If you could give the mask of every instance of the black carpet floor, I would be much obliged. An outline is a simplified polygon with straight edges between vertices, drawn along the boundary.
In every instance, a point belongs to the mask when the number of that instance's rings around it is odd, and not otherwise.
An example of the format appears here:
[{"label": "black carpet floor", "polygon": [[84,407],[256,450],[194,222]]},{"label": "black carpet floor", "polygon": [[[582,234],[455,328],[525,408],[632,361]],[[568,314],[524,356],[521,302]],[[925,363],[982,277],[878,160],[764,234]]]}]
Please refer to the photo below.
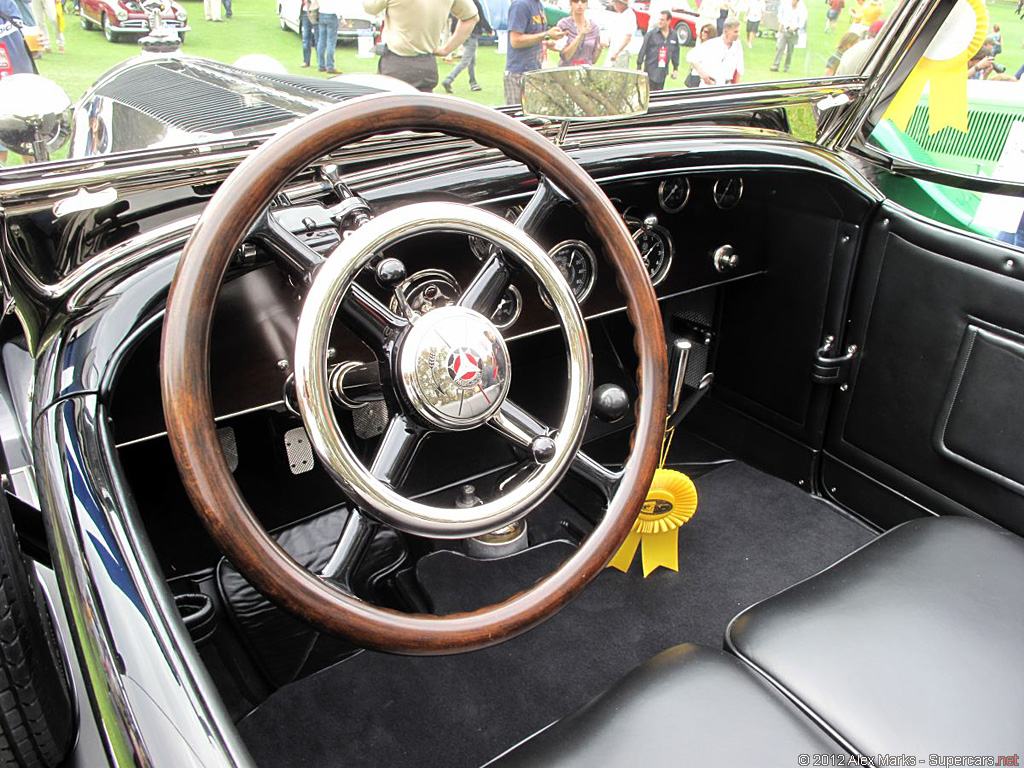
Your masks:
[{"label": "black carpet floor", "polygon": [[[238,726],[259,766],[408,766],[475,767],[589,700],[626,672],[663,649],[688,641],[721,648],[726,623],[741,609],[819,571],[872,538],[874,534],[792,486],[741,464],[730,464],[696,479],[700,505],[695,516],[680,532],[680,572],[659,569],[643,580],[638,555],[628,575],[607,569],[575,602],[537,629],[491,649],[450,657],[410,658],[367,652],[279,690]],[[445,551],[422,560],[417,575],[440,613],[483,604],[528,586],[569,553],[568,545],[553,543],[505,560],[479,563]]]}]

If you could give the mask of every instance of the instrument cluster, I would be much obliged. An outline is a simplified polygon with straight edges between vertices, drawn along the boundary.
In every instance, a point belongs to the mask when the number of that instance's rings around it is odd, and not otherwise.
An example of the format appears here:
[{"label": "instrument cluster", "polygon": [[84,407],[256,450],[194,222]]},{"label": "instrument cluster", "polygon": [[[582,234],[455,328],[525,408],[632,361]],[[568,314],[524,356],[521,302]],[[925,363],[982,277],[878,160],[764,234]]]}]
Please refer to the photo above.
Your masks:
[{"label": "instrument cluster", "polygon": [[[694,215],[705,217],[711,211],[725,211],[735,207],[744,195],[744,179],[732,176],[696,177],[680,174],[640,183],[626,184],[609,191],[612,201],[629,231],[653,285],[658,286],[672,274],[677,247],[673,231],[684,224],[678,216],[689,206],[700,211]],[[575,298],[585,312],[604,310],[586,303],[604,305],[608,295],[606,287],[599,283],[606,265],[599,238],[578,212],[567,208],[548,218],[536,238],[548,248],[548,256],[558,268]],[[508,328],[521,314],[526,287],[511,286],[491,320],[500,328]],[[480,260],[487,258],[497,246],[484,239],[470,236],[469,243],[472,253]],[[507,205],[494,211],[512,222],[523,213],[523,205]],[[530,293],[536,290],[542,303],[549,311],[552,307],[550,299],[542,289],[530,288]]]}]

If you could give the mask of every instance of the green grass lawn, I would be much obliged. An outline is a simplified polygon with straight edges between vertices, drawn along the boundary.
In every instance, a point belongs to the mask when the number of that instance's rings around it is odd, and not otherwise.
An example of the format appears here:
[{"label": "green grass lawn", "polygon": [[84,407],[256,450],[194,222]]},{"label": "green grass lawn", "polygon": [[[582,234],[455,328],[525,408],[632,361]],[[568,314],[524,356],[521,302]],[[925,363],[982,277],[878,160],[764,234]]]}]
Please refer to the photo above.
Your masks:
[{"label": "green grass lawn", "polygon": [[[290,73],[322,77],[315,68],[301,69],[301,47],[298,35],[280,28],[273,0],[233,0],[233,19],[218,23],[204,21],[202,3],[190,0],[186,2],[191,28],[182,52],[231,63],[244,54],[259,53],[270,55],[282,63]],[[79,17],[71,16],[67,18],[67,45],[65,54],[51,53],[37,61],[40,73],[61,85],[73,101],[77,101],[97,78],[115,64],[138,54],[140,50],[136,42],[108,43],[99,30],[89,31],[82,29]],[[789,75],[769,72],[775,49],[775,40],[769,36],[756,39],[751,49],[744,48],[746,71],[743,82],[822,75],[827,60],[850,23],[845,10],[832,34],[824,34],[826,4],[821,0],[807,0],[810,15],[807,47],[795,51]],[[494,47],[480,47],[477,59],[477,78],[484,90],[470,92],[467,74],[463,73],[454,85],[456,95],[491,106],[503,103],[502,75],[505,59]],[[1024,22],[1014,14],[1016,0],[993,0],[989,5],[990,21],[1001,24],[1004,50],[1000,60],[1012,74],[1024,60]],[[358,58],[355,45],[341,45],[336,51],[336,67],[346,73],[376,71],[376,58]],[[807,138],[813,138],[813,122],[794,115],[794,133]],[[680,79],[667,81],[667,88],[682,88],[687,68],[684,62],[680,68]],[[445,75],[453,65],[441,63],[441,76]],[[895,6],[894,0],[885,0],[887,10]],[[12,152],[9,162],[19,162]]]},{"label": "green grass lawn", "polygon": [[[191,0],[184,3],[189,13],[191,28],[183,52],[228,63],[247,53],[263,53],[275,57],[292,73],[318,75],[300,67],[301,53],[298,34],[279,29],[275,3],[270,0],[234,0],[234,18],[221,24],[204,21],[202,4]],[[98,77],[113,65],[136,54],[139,49],[135,42],[107,43],[99,31],[87,31],[81,28],[79,17],[68,17],[67,22],[68,51],[64,54],[48,54],[38,61],[40,73],[58,82],[73,100],[77,100]],[[848,26],[849,18],[845,11],[832,35],[823,34],[826,4],[818,0],[809,0],[808,44],[805,49],[795,51],[790,77],[819,76],[838,39]],[[502,79],[504,56],[496,53],[496,48],[480,48],[477,61],[478,79],[484,90],[472,94],[465,72],[456,82],[455,90],[458,95],[489,105],[500,104],[503,98]],[[1024,38],[1024,23],[1013,14],[1014,0],[997,0],[989,5],[992,20],[1002,25],[1004,44],[1003,63],[1014,72],[1024,58],[1021,43]],[[746,61],[745,81],[779,79],[781,74],[768,72],[775,50],[775,39],[764,37],[755,40],[753,48],[744,50]],[[360,59],[354,46],[342,45],[337,49],[336,66],[344,72],[372,72],[376,70],[376,59]],[[682,79],[667,82],[669,89],[682,87]],[[441,64],[442,77],[451,65]]]}]

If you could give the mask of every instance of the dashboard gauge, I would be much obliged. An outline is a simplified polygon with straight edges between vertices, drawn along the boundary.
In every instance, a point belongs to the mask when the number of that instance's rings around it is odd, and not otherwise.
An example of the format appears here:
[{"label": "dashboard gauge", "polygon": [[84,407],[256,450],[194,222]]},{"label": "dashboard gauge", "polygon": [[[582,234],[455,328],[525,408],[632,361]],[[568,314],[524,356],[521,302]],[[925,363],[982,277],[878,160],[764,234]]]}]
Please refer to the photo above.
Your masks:
[{"label": "dashboard gauge", "polygon": [[522,306],[522,297],[520,291],[514,285],[510,285],[502,297],[496,309],[492,314],[490,319],[497,329],[504,330],[511,326],[518,318],[521,312]]},{"label": "dashboard gauge", "polygon": [[404,317],[422,315],[434,309],[454,304],[462,291],[454,277],[446,271],[437,269],[425,269],[413,274],[396,287],[389,306],[392,311]]},{"label": "dashboard gauge", "polygon": [[498,250],[496,246],[487,239],[473,235],[469,235],[468,239],[471,251],[478,259],[482,261],[488,258],[493,250]]},{"label": "dashboard gauge", "polygon": [[742,197],[744,190],[744,184],[742,178],[736,177],[724,177],[716,180],[713,187],[713,199],[718,208],[725,210],[730,209],[737,205]]},{"label": "dashboard gauge", "polygon": [[658,199],[659,205],[666,213],[676,213],[683,209],[688,201],[691,189],[689,179],[685,177],[673,177],[660,182],[658,189]]},{"label": "dashboard gauge", "polygon": [[[472,253],[481,261],[489,257],[492,251],[498,250],[496,246],[488,240],[480,236],[469,235],[468,240]],[[525,208],[523,205],[517,204],[507,207],[501,214],[504,219],[514,224]]]},{"label": "dashboard gauge", "polygon": [[657,225],[651,227],[642,227],[634,231],[632,236],[653,284],[657,285],[666,277],[670,267],[674,253],[674,245],[670,234],[665,228]]},{"label": "dashboard gauge", "polygon": [[[584,240],[565,240],[553,247],[548,254],[565,279],[577,302],[582,303],[590,293],[595,281],[597,270],[596,256],[592,248]],[[541,288],[540,295],[545,304],[551,309],[551,303],[545,292]]]}]

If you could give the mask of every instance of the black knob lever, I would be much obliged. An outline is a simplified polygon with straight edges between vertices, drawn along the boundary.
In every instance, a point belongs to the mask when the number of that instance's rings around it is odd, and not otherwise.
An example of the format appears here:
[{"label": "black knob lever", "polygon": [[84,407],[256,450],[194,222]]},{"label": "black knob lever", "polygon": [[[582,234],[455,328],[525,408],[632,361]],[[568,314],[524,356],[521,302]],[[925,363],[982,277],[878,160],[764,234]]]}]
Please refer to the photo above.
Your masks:
[{"label": "black knob lever", "polygon": [[592,408],[594,415],[601,420],[608,423],[613,423],[621,419],[629,411],[630,403],[628,395],[621,386],[614,384],[605,384],[598,387],[594,393]]}]

